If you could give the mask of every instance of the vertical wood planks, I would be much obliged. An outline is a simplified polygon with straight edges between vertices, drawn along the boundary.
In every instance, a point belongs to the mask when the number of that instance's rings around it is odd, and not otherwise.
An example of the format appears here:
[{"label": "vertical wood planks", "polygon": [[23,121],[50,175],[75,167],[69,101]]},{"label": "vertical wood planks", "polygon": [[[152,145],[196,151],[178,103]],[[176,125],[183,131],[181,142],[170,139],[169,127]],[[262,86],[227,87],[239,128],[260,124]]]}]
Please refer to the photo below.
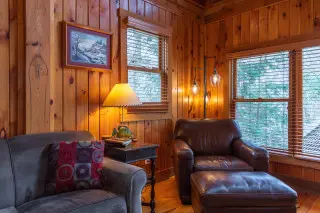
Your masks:
[{"label": "vertical wood planks", "polygon": [[10,67],[9,56],[9,44],[10,46],[9,37],[9,1],[7,0],[2,1],[2,6],[0,10],[0,58],[2,66],[0,73],[0,97],[1,95],[0,102],[0,138],[5,138],[9,133],[9,76],[9,71]]},{"label": "vertical wood planks", "polygon": [[26,132],[28,133],[47,132],[54,129],[52,122],[53,120],[52,116],[53,104],[52,96],[54,92],[53,89],[54,72],[51,66],[51,49],[54,46],[51,46],[53,37],[51,33],[53,23],[53,1],[30,0],[26,6],[26,32],[28,32],[26,35],[26,77],[27,81],[26,86]]},{"label": "vertical wood planks", "polygon": [[[76,120],[77,130],[88,130],[88,96],[89,98],[88,93],[89,93],[88,89],[88,71],[86,70],[76,70],[76,108],[77,115]],[[88,0],[77,0],[76,11],[76,23],[84,25],[88,25]]]},{"label": "vertical wood planks", "polygon": [[269,29],[269,11],[268,7],[264,7],[259,10],[259,42],[263,42],[268,41]]},{"label": "vertical wood planks", "polygon": [[233,46],[235,47],[239,46],[239,45],[241,41],[241,31],[242,27],[241,24],[241,15],[239,15],[234,17],[233,18]]},{"label": "vertical wood planks", "polygon": [[250,13],[248,12],[241,15],[241,33],[240,37],[241,35],[240,41],[241,45],[249,44],[250,42]]},{"label": "vertical wood planks", "polygon": [[259,41],[259,10],[255,10],[250,12],[250,43],[253,44],[257,44]]},{"label": "vertical wood planks", "polygon": [[279,31],[279,38],[283,38],[289,36],[290,28],[289,30],[290,24],[289,26],[290,8],[289,1],[285,1],[287,2],[280,3],[279,6],[279,27],[278,25]]},{"label": "vertical wood planks", "polygon": [[62,131],[63,127],[63,70],[61,66],[62,63],[61,58],[62,47],[61,32],[62,34],[61,26],[61,22],[63,19],[63,0],[55,0],[54,7],[54,41],[55,39],[54,52],[55,83],[54,88],[55,88],[54,103],[54,131]]},{"label": "vertical wood planks", "polygon": [[268,38],[269,40],[273,40],[278,39],[279,31],[278,22],[279,24],[279,10],[278,5],[271,5],[273,6],[268,7],[269,12],[268,17],[269,18],[268,25]]},{"label": "vertical wood planks", "polygon": [[17,5],[17,0],[9,0],[9,18],[10,16],[9,29],[10,36],[9,43],[9,62],[10,66],[9,70],[9,109],[9,128],[7,134],[9,137],[17,135],[17,131],[18,119],[17,115],[18,111],[17,112],[18,92],[18,75],[17,71],[18,67],[18,42],[17,38],[18,34]]},{"label": "vertical wood planks", "polygon": [[290,36],[299,35],[300,33],[300,29],[301,25],[300,20],[301,14],[300,16],[300,11],[301,3],[300,5],[301,0],[290,0]]}]

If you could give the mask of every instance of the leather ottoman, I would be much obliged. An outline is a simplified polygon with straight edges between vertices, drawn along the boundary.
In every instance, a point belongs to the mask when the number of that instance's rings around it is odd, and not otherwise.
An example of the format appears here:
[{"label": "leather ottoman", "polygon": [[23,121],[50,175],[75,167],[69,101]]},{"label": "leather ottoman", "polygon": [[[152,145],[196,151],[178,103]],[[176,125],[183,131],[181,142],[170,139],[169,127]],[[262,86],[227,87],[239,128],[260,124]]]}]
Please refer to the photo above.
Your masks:
[{"label": "leather ottoman", "polygon": [[212,171],[202,171],[191,174],[191,186],[192,190],[191,194],[192,204],[195,213],[279,213],[296,213],[296,209],[297,193],[283,182],[268,174],[263,172],[234,172]]}]

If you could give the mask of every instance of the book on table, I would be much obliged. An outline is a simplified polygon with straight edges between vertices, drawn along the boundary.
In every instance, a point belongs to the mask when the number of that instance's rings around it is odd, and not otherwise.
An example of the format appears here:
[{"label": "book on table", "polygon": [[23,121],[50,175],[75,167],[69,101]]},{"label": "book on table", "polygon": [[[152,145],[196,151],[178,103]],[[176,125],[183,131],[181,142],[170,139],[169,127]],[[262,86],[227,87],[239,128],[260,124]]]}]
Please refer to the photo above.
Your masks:
[{"label": "book on table", "polygon": [[117,146],[124,147],[128,145],[132,142],[132,139],[130,138],[108,138],[107,140],[106,138],[106,143],[109,145],[113,146]]}]

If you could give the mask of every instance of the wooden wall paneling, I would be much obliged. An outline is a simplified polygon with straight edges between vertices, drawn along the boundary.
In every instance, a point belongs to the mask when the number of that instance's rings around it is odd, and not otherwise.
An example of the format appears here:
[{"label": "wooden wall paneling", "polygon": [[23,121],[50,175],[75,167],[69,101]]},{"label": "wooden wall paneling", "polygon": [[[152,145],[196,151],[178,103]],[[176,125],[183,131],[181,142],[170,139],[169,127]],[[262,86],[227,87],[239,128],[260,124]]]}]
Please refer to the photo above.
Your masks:
[{"label": "wooden wall paneling", "polygon": [[268,7],[269,12],[268,17],[269,18],[268,23],[268,38],[269,40],[273,40],[278,39],[279,33],[279,26],[278,28],[279,20],[279,9],[278,5],[273,5]]},{"label": "wooden wall paneling", "polygon": [[149,18],[152,18],[153,16],[153,5],[145,1],[145,5],[144,9],[145,7],[144,15]]},{"label": "wooden wall paneling", "polygon": [[[102,106],[103,103],[110,91],[111,90],[110,85],[110,73],[108,72],[103,72],[99,73],[100,80],[99,78],[100,89],[100,98],[99,107],[100,105],[99,116],[100,121],[99,125],[100,133],[100,138],[104,135],[111,135],[112,133],[112,129],[110,126],[109,119],[108,108]],[[110,32],[110,1],[108,0],[100,0],[100,29],[105,31]]]},{"label": "wooden wall paneling", "polygon": [[315,181],[315,169],[309,168],[304,168],[303,166],[302,171],[302,177],[301,179],[313,182]]},{"label": "wooden wall paneling", "polygon": [[241,23],[241,15],[238,15],[233,17],[233,46],[236,47],[240,45],[241,41],[241,32],[242,28]]},{"label": "wooden wall paneling", "polygon": [[129,0],[119,0],[120,2],[120,8],[127,10],[129,9]]},{"label": "wooden wall paneling", "polygon": [[[148,121],[144,121],[144,143],[147,144],[151,144],[153,143],[152,138],[152,121],[146,120]],[[150,166],[143,163],[143,166],[148,174],[150,173]]]},{"label": "wooden wall paneling", "polygon": [[190,45],[192,44],[191,39],[192,41],[192,33],[191,35],[192,29],[192,24],[189,19],[185,19],[184,32],[184,58],[183,62],[184,66],[183,73],[184,82],[183,87],[184,85],[183,92],[183,117],[185,118],[189,118],[189,110],[190,104],[189,106],[190,98],[190,72],[190,67],[189,60],[191,60],[192,59],[190,49],[191,49]]},{"label": "wooden wall paneling", "polygon": [[320,30],[320,1],[314,0],[313,9],[314,15],[313,13],[314,19],[314,31],[316,31]]},{"label": "wooden wall paneling", "polygon": [[[152,120],[151,123],[151,141],[149,143],[153,144],[157,144],[160,145],[160,138],[159,134],[160,132],[159,122],[161,121],[157,120]],[[157,150],[157,155],[158,157],[156,163],[156,172],[160,171],[161,162],[165,156],[162,155],[163,144],[161,144],[161,145]]]},{"label": "wooden wall paneling", "polygon": [[[120,55],[119,42],[120,44],[119,37],[119,19],[117,13],[117,11],[119,7],[119,5],[116,0],[110,0],[111,4],[110,11],[110,18],[112,37],[112,68],[112,72],[110,77],[110,81],[111,85],[110,86],[110,90],[112,89],[115,84],[119,82],[120,72],[120,61],[119,59]],[[114,127],[116,127],[120,120],[119,112],[119,108],[108,108],[108,112],[109,122],[111,130],[111,132]]]},{"label": "wooden wall paneling", "polygon": [[300,19],[301,13],[300,15],[301,0],[290,0],[290,36],[299,35],[300,35],[300,31],[301,25]]},{"label": "wooden wall paneling", "polygon": [[199,103],[197,107],[198,113],[198,118],[203,118],[204,112],[204,85],[204,65],[205,47],[205,29],[204,24],[200,23],[199,26],[199,31],[200,29],[199,36],[199,65],[198,63],[199,69],[197,69],[197,74],[199,81],[198,80],[200,88],[198,98]]},{"label": "wooden wall paneling", "polygon": [[287,2],[280,3],[279,6],[279,24],[278,28],[279,38],[284,38],[288,36],[289,36],[290,30],[289,18],[290,16],[290,6],[289,1],[285,1]]},{"label": "wooden wall paneling", "polygon": [[166,24],[166,11],[164,9],[160,8],[159,9],[159,22],[163,24]]},{"label": "wooden wall paneling", "polygon": [[[71,130],[76,130],[76,98],[77,100],[76,93],[76,72],[74,69],[70,69],[64,68],[63,73],[63,129],[64,131]],[[75,22],[76,18],[76,0],[64,0],[63,3],[64,4],[63,11],[64,11],[63,20],[71,22]]]},{"label": "wooden wall paneling", "polygon": [[[269,11],[268,7],[264,7],[259,10],[259,42],[264,42],[269,40]],[[271,26],[270,28],[272,28]]]},{"label": "wooden wall paneling", "polygon": [[315,182],[320,183],[320,170],[315,170],[315,172],[314,176]]},{"label": "wooden wall paneling", "polygon": [[9,3],[9,31],[10,35],[9,44],[9,64],[10,68],[9,75],[9,112],[9,124],[8,133],[7,133],[9,137],[17,135],[17,127],[18,119],[17,115],[18,89],[18,75],[17,71],[18,67],[18,31],[17,4],[17,0],[10,0]]},{"label": "wooden wall paneling", "polygon": [[184,64],[182,63],[184,59],[184,50],[185,46],[183,45],[184,39],[184,24],[183,17],[178,16],[178,26],[177,31],[178,31],[177,35],[178,45],[178,57],[177,61],[180,63],[177,63],[177,67],[178,89],[178,97],[177,110],[178,118],[183,118],[184,114],[183,113],[184,99],[183,101],[184,89],[184,79],[183,74]]},{"label": "wooden wall paneling", "polygon": [[152,19],[155,21],[159,21],[159,7],[155,6],[157,5],[152,5]]},{"label": "wooden wall paneling", "polygon": [[166,138],[166,120],[163,119],[158,121],[158,140],[160,147],[159,146],[158,157],[159,155],[158,159],[159,171],[162,171],[166,169],[167,168],[166,165],[167,156],[166,153],[167,149]]},{"label": "wooden wall paneling", "polygon": [[164,133],[165,139],[165,154],[166,158],[165,163],[165,168],[168,169],[172,168],[173,166],[172,142],[173,136],[173,130],[174,126],[173,125],[173,121],[169,119],[168,119],[166,120],[165,121],[165,135]]},{"label": "wooden wall paneling", "polygon": [[[301,0],[301,6],[300,8],[301,14],[300,18],[301,34],[309,34],[313,32],[314,21],[313,14],[314,16],[313,9],[313,2],[314,0]],[[318,0],[315,0],[316,1]]]},{"label": "wooden wall paneling", "polygon": [[[88,92],[89,92],[88,96],[89,100],[88,117],[89,115],[89,130],[95,137],[96,138],[100,138],[100,73],[95,71],[90,71],[89,74]],[[98,0],[89,0],[89,15],[88,13],[89,19],[89,26],[92,27],[99,29],[100,27],[100,1]]]},{"label": "wooden wall paneling", "polygon": [[259,42],[259,10],[255,10],[250,12],[250,42],[251,44],[255,44]]},{"label": "wooden wall paneling", "polygon": [[[198,68],[200,68],[199,61],[199,47],[200,49],[199,42],[199,36],[200,30],[199,25],[197,21],[193,21],[193,28],[192,32],[193,36],[192,42],[192,66],[189,72],[191,73],[191,77],[190,82],[191,80],[190,90],[191,92],[191,88],[193,85],[193,80],[196,79],[200,89],[200,85],[199,72],[202,71]],[[191,107],[190,105],[191,110],[190,117],[193,118],[199,118],[198,110],[199,104],[199,97],[200,93],[198,91],[198,95],[193,95],[190,91],[190,93],[191,101],[190,99]]]},{"label": "wooden wall paneling", "polygon": [[25,41],[26,43],[25,34],[25,4],[23,0],[18,0],[17,6],[18,30],[17,41],[18,39],[18,47],[19,51],[17,51],[18,56],[17,75],[18,80],[17,87],[18,85],[17,92],[18,90],[17,99],[17,106],[18,104],[17,111],[17,116],[18,120],[17,125],[17,134],[20,135],[25,133],[26,129],[26,112],[25,108],[26,104],[26,68],[25,70],[26,64],[26,46]]},{"label": "wooden wall paneling", "polygon": [[177,77],[178,72],[178,68],[177,64],[178,58],[178,54],[179,50],[177,30],[178,26],[177,17],[174,13],[172,16],[172,26],[174,30],[173,29],[172,40],[172,114],[174,122],[178,119],[178,89],[179,91],[178,82],[178,75]]},{"label": "wooden wall paneling", "polygon": [[241,30],[240,41],[241,45],[250,44],[250,12],[245,13],[241,14]]},{"label": "wooden wall paneling", "polygon": [[54,130],[57,131],[62,131],[63,129],[63,70],[61,66],[62,62],[61,51],[62,53],[62,47],[61,32],[62,34],[61,22],[63,19],[63,0],[55,0],[54,7],[54,41],[55,39],[54,52],[55,84],[54,86],[55,90],[55,94],[53,102],[54,102]]},{"label": "wooden wall paneling", "polygon": [[[89,93],[88,76],[89,73],[88,70],[76,70],[76,95],[77,99],[76,104],[76,111],[77,115],[76,120],[77,130],[88,130],[89,121],[88,118],[89,95],[87,94]],[[88,24],[89,11],[88,10],[88,0],[77,0],[76,15],[76,22],[83,25],[87,26]]]},{"label": "wooden wall paneling", "polygon": [[137,14],[144,16],[145,14],[145,8],[144,7],[145,5],[143,0],[137,0]]},{"label": "wooden wall paneling", "polygon": [[[54,92],[52,88],[54,84],[54,72],[52,68],[51,55],[52,34],[53,18],[53,1],[48,1],[30,0],[26,6],[26,54],[26,74],[27,72],[26,81],[26,130],[27,133],[47,132],[55,129],[54,128],[52,123],[53,119],[53,112],[52,103],[53,103],[51,99]],[[5,50],[5,54],[2,58],[8,57],[8,51],[5,46],[6,42],[1,42],[4,47],[0,50]],[[3,83],[5,90],[7,83]],[[4,76],[0,79],[6,79],[7,76]],[[1,103],[5,106],[6,103]],[[2,22],[6,20],[3,18]],[[6,27],[4,24],[3,28]]]},{"label": "wooden wall paneling", "polygon": [[137,0],[129,0],[129,11],[135,13],[137,12]]}]

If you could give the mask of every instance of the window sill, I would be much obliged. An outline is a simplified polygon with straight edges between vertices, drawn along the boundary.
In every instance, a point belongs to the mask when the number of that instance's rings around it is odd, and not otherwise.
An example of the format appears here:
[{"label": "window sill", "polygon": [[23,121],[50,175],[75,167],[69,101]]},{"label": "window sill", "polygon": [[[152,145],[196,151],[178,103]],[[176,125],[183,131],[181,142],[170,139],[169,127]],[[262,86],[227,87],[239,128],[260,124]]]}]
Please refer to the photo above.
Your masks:
[{"label": "window sill", "polygon": [[320,164],[319,160],[303,159],[298,158],[294,158],[288,155],[284,154],[283,155],[275,154],[271,152],[270,155],[270,162],[273,162],[286,164],[298,166],[310,168],[317,169],[319,170],[320,168]]}]

